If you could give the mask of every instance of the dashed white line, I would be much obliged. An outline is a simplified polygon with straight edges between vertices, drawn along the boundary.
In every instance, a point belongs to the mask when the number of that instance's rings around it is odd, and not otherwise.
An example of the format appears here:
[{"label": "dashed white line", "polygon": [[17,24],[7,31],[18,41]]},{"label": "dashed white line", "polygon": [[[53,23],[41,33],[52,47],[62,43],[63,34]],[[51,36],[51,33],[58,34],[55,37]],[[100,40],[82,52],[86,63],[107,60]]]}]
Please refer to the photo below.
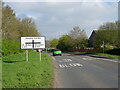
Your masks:
[{"label": "dashed white line", "polygon": [[84,60],[94,60],[96,59],[90,58],[81,58]]},{"label": "dashed white line", "polygon": [[81,58],[84,60],[100,60],[109,61],[113,62],[118,63],[118,60],[114,60],[106,59],[94,58],[90,59],[92,58]]},{"label": "dashed white line", "polygon": [[107,59],[100,59],[105,61],[109,61],[113,62],[118,63],[118,61]]},{"label": "dashed white line", "polygon": [[73,67],[74,66],[71,62],[69,65]]},{"label": "dashed white line", "polygon": [[64,59],[60,61],[64,62],[71,62],[73,60],[69,59]]},{"label": "dashed white line", "polygon": [[66,64],[64,65],[67,67],[68,67]]},{"label": "dashed white line", "polygon": [[59,64],[60,68],[64,68],[66,66]]},{"label": "dashed white line", "polygon": [[84,66],[82,64],[76,63],[77,66]]}]

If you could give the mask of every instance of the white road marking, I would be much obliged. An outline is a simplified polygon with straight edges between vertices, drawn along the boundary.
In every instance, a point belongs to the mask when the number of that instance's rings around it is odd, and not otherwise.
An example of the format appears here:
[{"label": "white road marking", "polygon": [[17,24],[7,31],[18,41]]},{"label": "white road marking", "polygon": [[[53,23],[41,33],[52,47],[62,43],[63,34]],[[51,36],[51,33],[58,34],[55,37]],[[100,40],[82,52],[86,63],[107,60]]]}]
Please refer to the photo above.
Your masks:
[{"label": "white road marking", "polygon": [[59,64],[60,68],[64,68],[66,66]]},{"label": "white road marking", "polygon": [[78,66],[74,63],[73,64],[74,66]]},{"label": "white road marking", "polygon": [[84,60],[94,60],[96,59],[90,58],[81,58]]},{"label": "white road marking", "polygon": [[76,63],[77,66],[84,66],[82,64]]},{"label": "white road marking", "polygon": [[83,58],[81,59],[87,60],[87,58]]},{"label": "white road marking", "polygon": [[114,62],[118,63],[118,61],[116,60],[107,59],[95,58],[81,58],[84,60],[101,60]]},{"label": "white road marking", "polygon": [[84,66],[82,64],[78,63],[70,63],[69,65],[73,67],[76,66]]},{"label": "white road marking", "polygon": [[99,60],[109,61],[118,63],[118,61],[107,59],[101,59]]},{"label": "white road marking", "polygon": [[73,67],[74,67],[73,63],[68,64]]},{"label": "white road marking", "polygon": [[68,64],[59,64],[60,69],[61,68],[65,68],[66,66],[66,68],[71,67],[78,67],[76,66],[80,67],[78,66],[84,66],[82,64],[78,63],[69,63],[71,64],[66,65]]},{"label": "white road marking", "polygon": [[64,59],[61,61],[66,62],[71,62],[73,60],[69,59]]},{"label": "white road marking", "polygon": [[71,59],[67,59],[69,61],[73,61]]},{"label": "white road marking", "polygon": [[66,64],[64,65],[67,67],[68,67]]}]

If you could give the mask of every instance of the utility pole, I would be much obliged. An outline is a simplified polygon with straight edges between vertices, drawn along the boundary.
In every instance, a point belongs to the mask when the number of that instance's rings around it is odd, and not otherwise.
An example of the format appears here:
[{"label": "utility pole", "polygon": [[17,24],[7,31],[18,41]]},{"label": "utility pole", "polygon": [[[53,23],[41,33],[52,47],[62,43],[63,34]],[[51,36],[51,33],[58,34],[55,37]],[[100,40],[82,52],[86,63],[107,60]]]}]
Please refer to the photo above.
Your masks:
[{"label": "utility pole", "polygon": [[104,40],[103,43],[103,52],[104,54],[104,49],[105,45],[104,44]]},{"label": "utility pole", "polygon": [[46,48],[46,54],[47,52],[47,46]]}]

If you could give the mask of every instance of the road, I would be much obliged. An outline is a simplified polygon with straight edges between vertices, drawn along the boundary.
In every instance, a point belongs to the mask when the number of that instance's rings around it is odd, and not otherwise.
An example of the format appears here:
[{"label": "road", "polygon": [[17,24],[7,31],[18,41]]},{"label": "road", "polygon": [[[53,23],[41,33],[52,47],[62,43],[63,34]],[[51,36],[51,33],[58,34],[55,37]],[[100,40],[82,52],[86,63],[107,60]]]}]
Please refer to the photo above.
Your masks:
[{"label": "road", "polygon": [[117,88],[118,86],[118,61],[116,60],[108,59],[104,58],[92,57],[85,55],[80,55],[68,54],[64,54],[61,56],[54,56],[55,70],[56,74],[55,75],[55,87],[58,88]]}]

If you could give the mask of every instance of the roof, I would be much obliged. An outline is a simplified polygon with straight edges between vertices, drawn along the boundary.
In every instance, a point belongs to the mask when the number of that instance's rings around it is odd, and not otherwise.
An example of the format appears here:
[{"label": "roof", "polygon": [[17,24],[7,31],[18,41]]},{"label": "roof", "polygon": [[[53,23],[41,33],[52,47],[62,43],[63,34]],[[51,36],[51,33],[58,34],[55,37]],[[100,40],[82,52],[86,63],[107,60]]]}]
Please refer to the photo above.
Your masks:
[{"label": "roof", "polygon": [[97,33],[99,31],[97,30],[93,30],[93,32]]},{"label": "roof", "polygon": [[97,30],[93,30],[89,38],[90,39],[93,35],[94,34],[95,34],[99,31]]}]

